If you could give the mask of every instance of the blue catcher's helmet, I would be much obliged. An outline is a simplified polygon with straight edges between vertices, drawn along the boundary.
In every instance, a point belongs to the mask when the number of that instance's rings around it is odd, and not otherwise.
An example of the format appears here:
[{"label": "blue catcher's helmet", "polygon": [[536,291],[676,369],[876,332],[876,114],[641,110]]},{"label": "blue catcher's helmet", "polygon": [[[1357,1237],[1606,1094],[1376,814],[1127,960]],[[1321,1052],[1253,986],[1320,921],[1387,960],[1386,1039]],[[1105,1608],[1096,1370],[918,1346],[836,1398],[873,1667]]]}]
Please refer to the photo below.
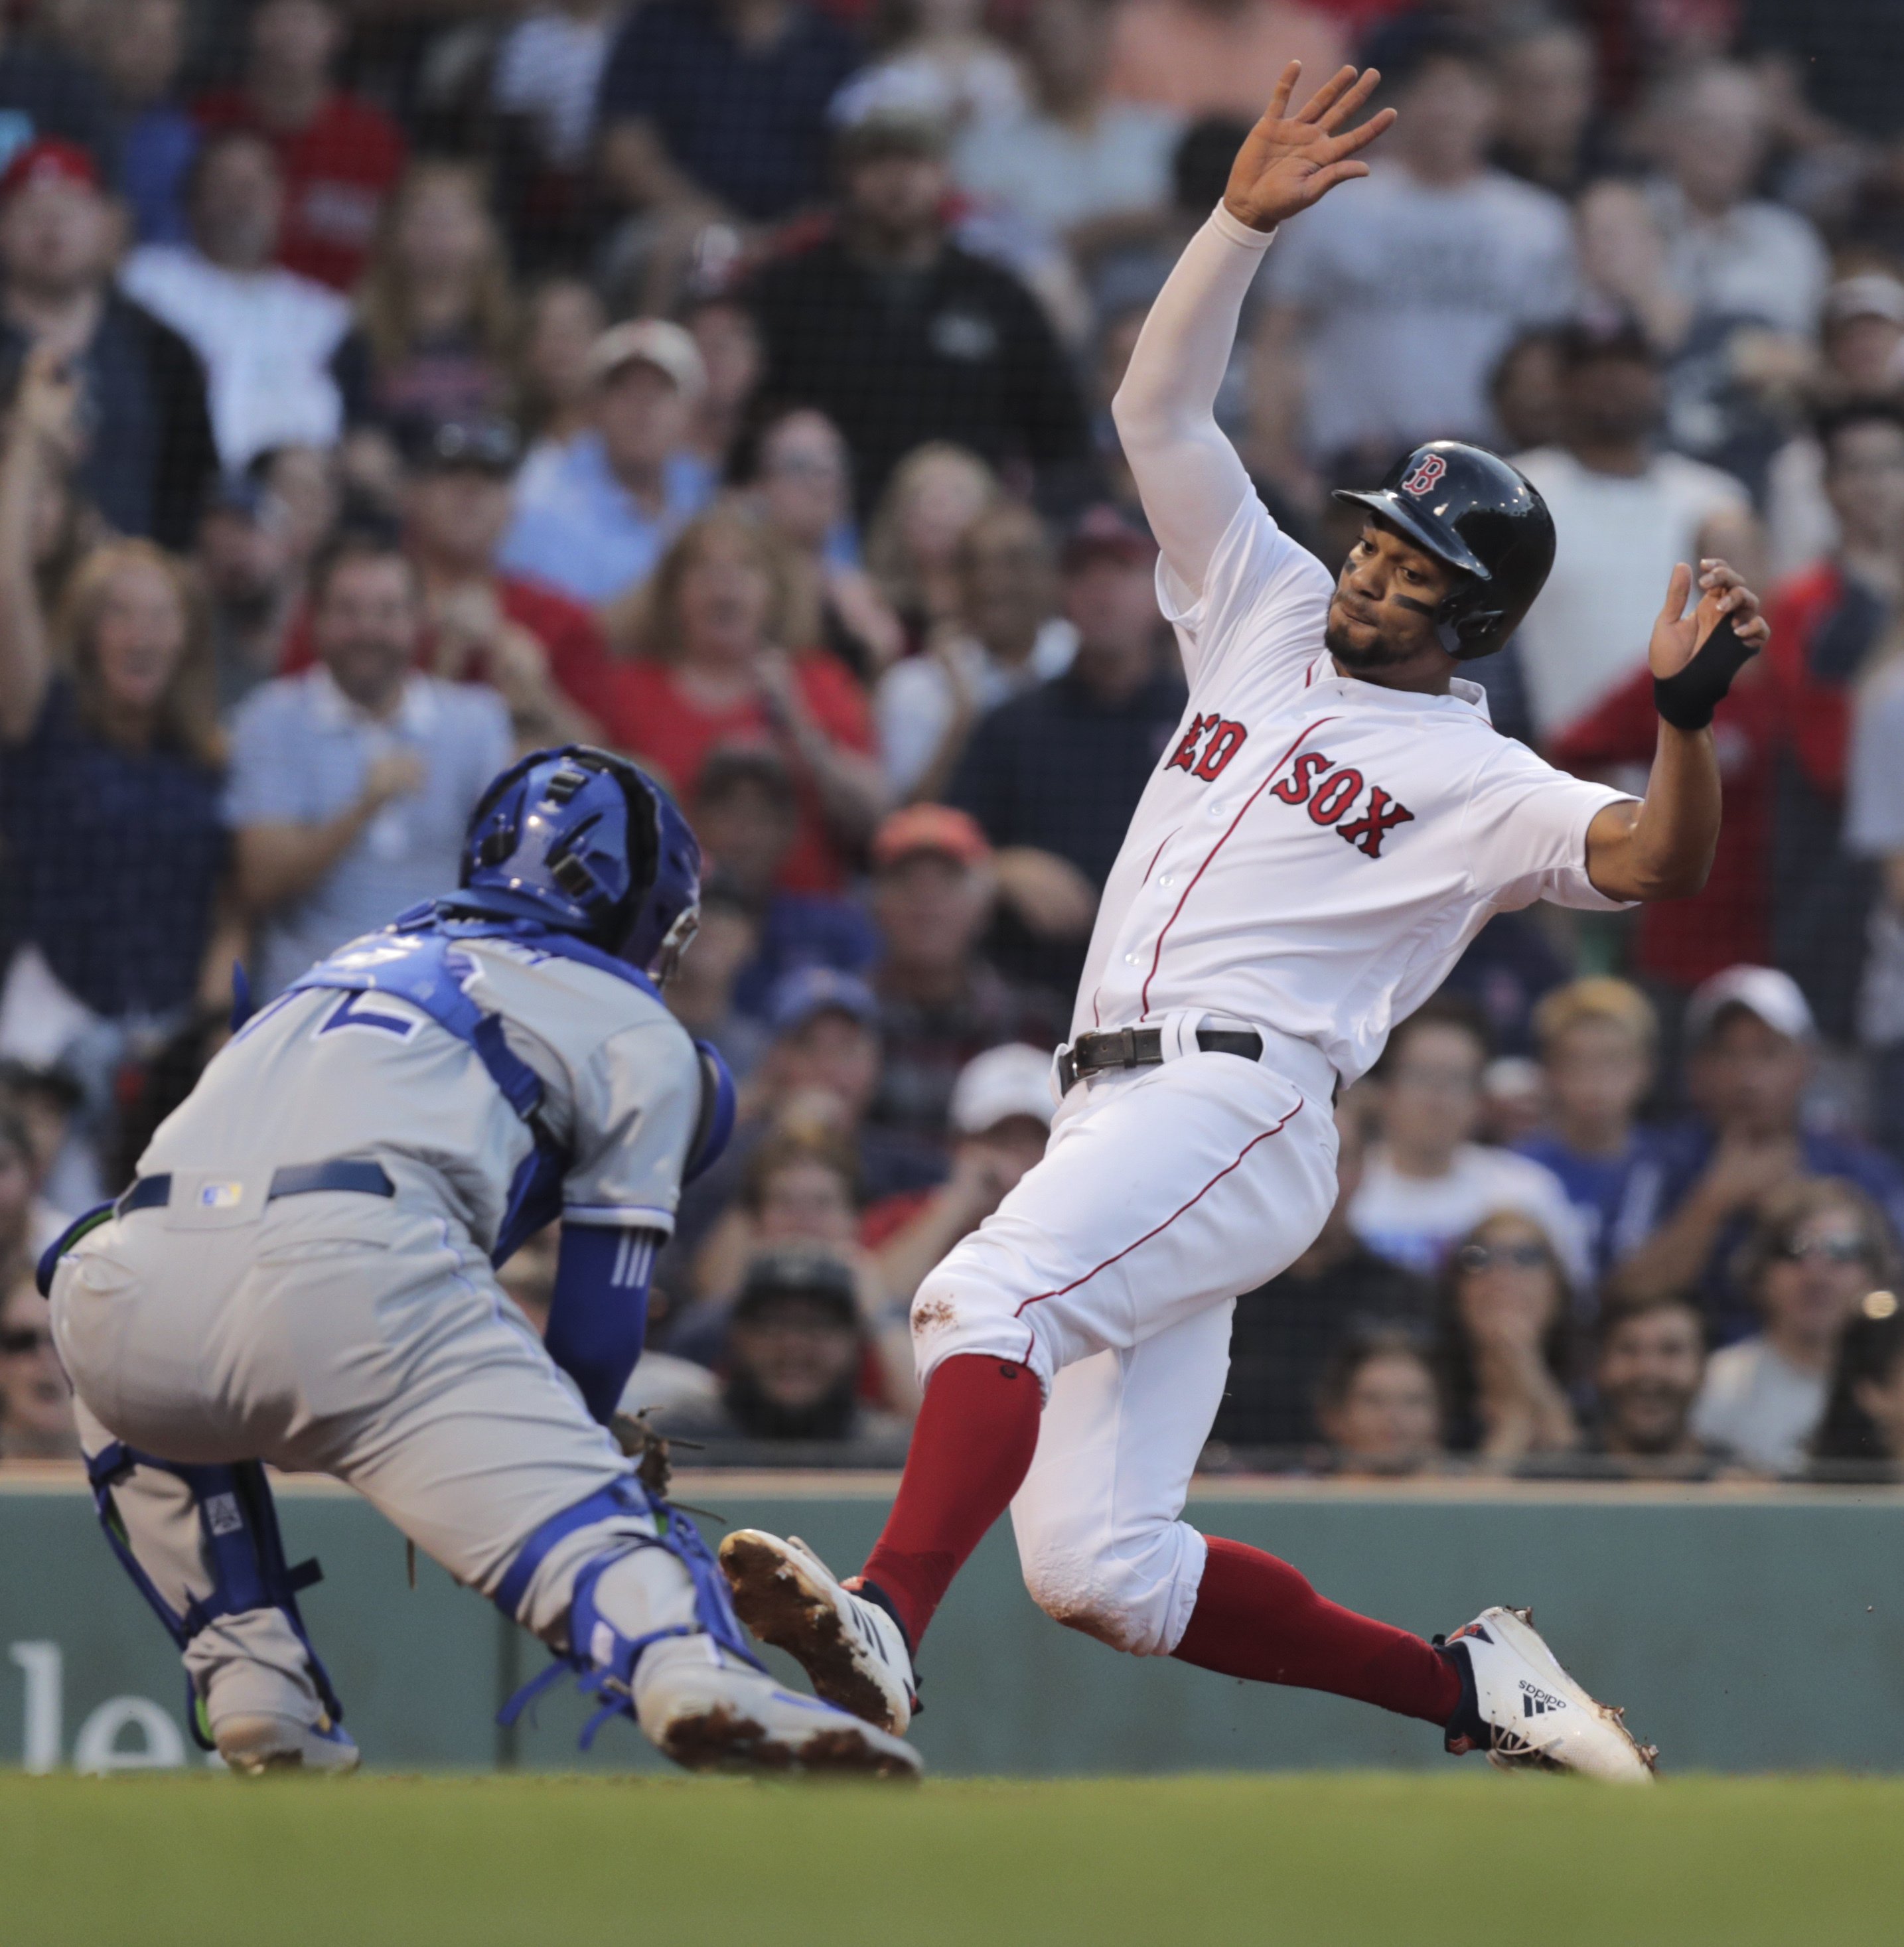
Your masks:
[{"label": "blue catcher's helmet", "polygon": [[627,760],[588,746],[571,745],[530,754],[493,780],[472,814],[463,851],[455,909],[533,920],[577,936],[665,983],[698,926],[701,853],[691,828],[675,805],[642,770]]}]

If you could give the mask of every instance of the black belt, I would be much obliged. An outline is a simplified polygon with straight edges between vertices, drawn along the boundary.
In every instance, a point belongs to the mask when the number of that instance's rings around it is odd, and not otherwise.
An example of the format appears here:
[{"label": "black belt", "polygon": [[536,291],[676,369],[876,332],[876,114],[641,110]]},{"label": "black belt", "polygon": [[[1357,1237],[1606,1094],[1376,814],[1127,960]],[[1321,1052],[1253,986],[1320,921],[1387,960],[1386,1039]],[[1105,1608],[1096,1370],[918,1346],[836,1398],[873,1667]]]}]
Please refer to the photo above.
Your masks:
[{"label": "black belt", "polygon": [[[1161,1028],[1125,1028],[1119,1030],[1089,1032],[1079,1035],[1058,1057],[1058,1076],[1061,1092],[1067,1094],[1079,1079],[1109,1071],[1160,1064],[1164,1059]],[[1253,1062],[1260,1060],[1263,1051],[1262,1036],[1252,1030],[1200,1029],[1195,1038],[1201,1051],[1224,1053]]]},{"label": "black belt", "polygon": [[[395,1196],[395,1187],[380,1164],[364,1160],[335,1159],[319,1163],[283,1166],[274,1172],[266,1201],[305,1194],[327,1192],[356,1193],[388,1198]],[[115,1215],[122,1217],[134,1212],[166,1206],[170,1202],[173,1178],[169,1172],[138,1178],[113,1206]]]}]

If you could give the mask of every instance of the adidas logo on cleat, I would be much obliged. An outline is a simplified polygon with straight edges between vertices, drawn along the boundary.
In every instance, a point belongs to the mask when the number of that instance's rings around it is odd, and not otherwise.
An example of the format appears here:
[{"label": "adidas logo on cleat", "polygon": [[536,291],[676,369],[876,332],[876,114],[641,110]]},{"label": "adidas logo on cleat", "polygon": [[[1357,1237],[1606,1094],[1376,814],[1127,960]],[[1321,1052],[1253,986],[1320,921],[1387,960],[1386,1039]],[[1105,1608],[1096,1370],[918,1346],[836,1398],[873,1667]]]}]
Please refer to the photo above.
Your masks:
[{"label": "adidas logo on cleat", "polygon": [[1543,1691],[1524,1679],[1520,1681],[1519,1688],[1522,1694],[1522,1713],[1524,1718],[1547,1714],[1566,1709],[1568,1706],[1565,1700]]}]

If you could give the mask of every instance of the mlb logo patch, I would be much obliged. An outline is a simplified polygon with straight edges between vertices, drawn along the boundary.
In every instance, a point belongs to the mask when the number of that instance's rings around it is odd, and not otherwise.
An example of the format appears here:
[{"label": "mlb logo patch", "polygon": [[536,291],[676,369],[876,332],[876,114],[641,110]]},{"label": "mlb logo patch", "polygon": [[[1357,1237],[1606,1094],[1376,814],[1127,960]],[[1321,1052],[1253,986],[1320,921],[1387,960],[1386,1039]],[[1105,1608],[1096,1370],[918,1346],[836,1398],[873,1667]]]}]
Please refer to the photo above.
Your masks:
[{"label": "mlb logo patch", "polygon": [[198,1193],[197,1202],[200,1208],[209,1210],[235,1209],[242,1203],[243,1186],[240,1181],[230,1180],[210,1181],[201,1186]]},{"label": "mlb logo patch", "polygon": [[242,1531],[245,1523],[234,1495],[228,1493],[209,1496],[204,1504],[206,1519],[211,1534],[216,1537]]}]

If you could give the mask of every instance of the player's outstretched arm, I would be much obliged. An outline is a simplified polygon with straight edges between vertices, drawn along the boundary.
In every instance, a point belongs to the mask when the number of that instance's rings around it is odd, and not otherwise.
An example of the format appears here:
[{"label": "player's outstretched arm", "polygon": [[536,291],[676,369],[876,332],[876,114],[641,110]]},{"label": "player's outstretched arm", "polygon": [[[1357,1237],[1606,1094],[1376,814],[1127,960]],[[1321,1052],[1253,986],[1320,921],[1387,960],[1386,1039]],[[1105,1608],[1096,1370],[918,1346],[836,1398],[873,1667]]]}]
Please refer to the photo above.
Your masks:
[{"label": "player's outstretched arm", "polygon": [[1243,297],[1277,224],[1311,206],[1338,184],[1368,172],[1355,156],[1393,122],[1392,109],[1344,131],[1379,81],[1378,72],[1343,67],[1293,115],[1289,109],[1301,69],[1293,60],[1285,68],[1268,107],[1238,153],[1220,208],[1188,244],[1151,309],[1113,406],[1114,418],[1153,529],[1171,568],[1187,588],[1200,592],[1210,558],[1251,487],[1242,461],[1215,422],[1214,405],[1231,355]]},{"label": "player's outstretched arm", "polygon": [[1602,893],[1621,900],[1648,901],[1689,896],[1703,888],[1712,862],[1721,816],[1720,778],[1710,726],[1712,714],[1740,667],[1763,647],[1769,633],[1757,597],[1724,561],[1707,559],[1699,564],[1698,601],[1691,615],[1685,612],[1695,578],[1684,563],[1674,568],[1665,605],[1653,629],[1649,654],[1661,720],[1655,754],[1645,800],[1608,806],[1594,819],[1587,833],[1587,865],[1590,880]]}]

